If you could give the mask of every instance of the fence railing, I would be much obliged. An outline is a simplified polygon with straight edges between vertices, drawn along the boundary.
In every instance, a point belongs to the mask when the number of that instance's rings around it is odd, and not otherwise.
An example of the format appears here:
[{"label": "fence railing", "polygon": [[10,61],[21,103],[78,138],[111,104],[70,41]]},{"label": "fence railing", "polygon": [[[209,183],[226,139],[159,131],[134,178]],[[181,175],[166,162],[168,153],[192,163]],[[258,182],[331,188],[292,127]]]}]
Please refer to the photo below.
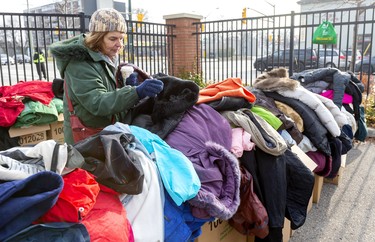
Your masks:
[{"label": "fence railing", "polygon": [[[289,69],[289,74],[308,69],[314,69],[322,67],[335,67],[345,71],[350,70],[361,74],[365,73],[369,75],[375,71],[375,47],[373,43],[375,36],[375,3],[372,6],[346,9],[339,9],[300,13],[294,13],[261,17],[200,22],[194,23],[196,31],[192,34],[197,40],[197,63],[191,64],[197,69],[195,74],[199,74],[206,83],[220,81],[229,77],[240,77],[246,85],[251,85],[257,76],[267,70],[278,67],[285,67]],[[0,52],[3,58],[0,67],[1,85],[11,85],[23,80],[35,80],[38,76],[32,58],[35,47],[40,49],[47,55],[47,80],[50,81],[59,76],[54,59],[48,52],[50,44],[87,31],[89,16],[82,14],[54,14],[16,13],[0,13]],[[128,30],[124,43],[124,48],[119,57],[119,62],[132,62],[152,75],[161,72],[174,76],[173,70],[168,68],[173,65],[174,59],[173,46],[175,37],[173,33],[175,26],[171,25],[144,22],[128,21]],[[333,23],[337,36],[337,43],[333,45],[318,45],[312,43],[312,37],[315,30],[324,19]],[[15,65],[11,64],[11,60],[14,55],[22,58]],[[28,59],[24,55],[28,55],[32,62],[26,63],[21,60]],[[352,55],[348,54],[352,49],[356,50]]]},{"label": "fence railing", "polygon": [[[277,67],[288,67],[290,76],[294,72],[325,67],[334,67],[346,71],[348,70],[370,74],[375,71],[375,60],[370,58],[375,55],[375,48],[373,44],[375,36],[375,3],[372,6],[346,9],[338,9],[300,13],[294,13],[279,15],[240,19],[200,22],[194,23],[196,27],[196,41],[201,43],[201,48],[197,50],[197,55],[202,57],[197,65],[201,68],[198,71],[206,81],[215,82],[231,77],[240,77],[246,84],[251,85],[254,79],[262,72]],[[311,43],[314,32],[324,19],[334,24],[338,43],[330,45],[320,45]],[[357,50],[351,55],[352,48]]]},{"label": "fence railing", "polygon": [[[82,13],[76,14],[59,14],[55,13],[51,14],[29,13],[0,13],[0,52],[2,58],[0,68],[1,85],[11,85],[21,81],[35,80],[40,78],[38,77],[36,66],[33,62],[34,48],[42,50],[46,57],[46,80],[51,81],[55,78],[60,77],[54,58],[49,54],[49,47],[52,43],[70,38],[81,33],[87,32],[90,17]],[[159,73],[157,72],[169,73],[169,61],[173,61],[169,46],[173,44],[173,25],[151,23],[134,21],[127,21],[128,29],[124,43],[124,47],[119,56],[119,62],[130,62],[151,73]]]}]

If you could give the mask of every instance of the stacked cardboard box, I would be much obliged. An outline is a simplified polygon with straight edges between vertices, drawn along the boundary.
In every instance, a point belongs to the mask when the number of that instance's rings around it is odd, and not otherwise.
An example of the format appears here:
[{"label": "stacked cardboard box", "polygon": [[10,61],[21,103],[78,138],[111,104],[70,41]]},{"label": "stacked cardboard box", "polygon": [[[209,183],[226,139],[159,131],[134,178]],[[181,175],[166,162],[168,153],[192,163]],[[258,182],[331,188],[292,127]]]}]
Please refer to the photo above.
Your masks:
[{"label": "stacked cardboard box", "polygon": [[214,220],[215,221],[205,223],[202,227],[202,234],[194,241],[197,242],[249,242],[253,242],[255,238],[251,236],[247,236],[240,233],[230,225],[229,225],[228,221],[218,219]]},{"label": "stacked cardboard box", "polygon": [[346,154],[341,156],[341,165],[337,175],[333,178],[324,178],[324,182],[327,183],[336,184],[334,185],[339,185],[340,181],[342,178],[346,164],[346,160],[347,156]]},{"label": "stacked cardboard box", "polygon": [[50,125],[46,124],[44,125],[36,125],[18,128],[12,127],[8,131],[11,138],[15,137],[19,137],[19,145],[22,146],[26,146],[33,145],[37,144],[42,141],[47,140],[47,132],[50,128]]},{"label": "stacked cardboard box", "polygon": [[60,114],[58,118],[58,121],[55,122],[50,124],[50,128],[47,132],[47,139],[52,139],[61,144],[65,143],[64,138],[63,121],[64,121],[63,114]]}]

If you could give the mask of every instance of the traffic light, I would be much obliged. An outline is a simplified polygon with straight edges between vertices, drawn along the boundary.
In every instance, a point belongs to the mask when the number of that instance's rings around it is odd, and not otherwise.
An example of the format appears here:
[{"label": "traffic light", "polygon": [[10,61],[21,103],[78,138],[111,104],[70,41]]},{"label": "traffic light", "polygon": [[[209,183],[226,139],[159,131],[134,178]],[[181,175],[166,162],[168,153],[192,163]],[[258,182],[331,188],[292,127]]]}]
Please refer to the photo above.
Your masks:
[{"label": "traffic light", "polygon": [[[144,17],[144,14],[142,13],[138,13],[137,16],[137,21],[142,22]],[[141,23],[137,23],[137,27],[140,28],[141,27]]]},{"label": "traffic light", "polygon": [[244,8],[243,8],[242,12],[242,16],[243,20],[242,19],[242,24],[246,24],[246,19],[245,21],[246,15],[246,10],[248,9]]},{"label": "traffic light", "polygon": [[141,22],[143,21],[144,15],[143,13],[138,13],[137,16],[137,20]]}]

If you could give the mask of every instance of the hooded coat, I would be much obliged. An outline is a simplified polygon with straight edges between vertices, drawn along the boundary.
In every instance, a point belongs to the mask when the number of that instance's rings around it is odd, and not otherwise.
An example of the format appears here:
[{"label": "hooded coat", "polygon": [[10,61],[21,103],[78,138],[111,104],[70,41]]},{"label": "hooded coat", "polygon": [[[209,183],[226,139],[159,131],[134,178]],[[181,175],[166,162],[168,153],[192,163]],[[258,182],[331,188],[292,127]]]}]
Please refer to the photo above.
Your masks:
[{"label": "hooded coat", "polygon": [[285,103],[294,109],[302,117],[303,121],[304,129],[303,134],[308,137],[315,147],[326,155],[330,155],[331,153],[327,136],[329,131],[325,128],[322,124],[316,114],[313,110],[303,103],[295,99],[282,96],[282,95],[275,92],[266,92],[266,95],[271,97],[275,100]]},{"label": "hooded coat", "polygon": [[[51,52],[56,59],[57,67],[61,76],[65,81],[69,97],[72,103],[75,113],[86,126],[97,128],[102,128],[117,121],[123,120],[127,114],[129,109],[140,101],[134,86],[117,86],[115,77],[116,67],[100,53],[87,48],[84,43],[86,35],[82,34],[73,38],[52,44],[50,48]],[[65,142],[69,144],[73,143],[72,131],[70,124],[70,116],[66,97],[64,94],[64,134]]]},{"label": "hooded coat", "polygon": [[192,163],[201,181],[201,187],[197,195],[188,201],[191,206],[193,216],[204,219],[212,217],[216,217],[225,220],[229,219],[237,211],[240,201],[239,191],[240,187],[240,170],[237,158],[229,151],[231,147],[231,128],[227,120],[223,117],[215,110],[206,104],[195,105],[186,112],[182,120],[173,131],[168,136],[165,141],[173,148],[180,150],[183,154],[187,156]]},{"label": "hooded coat", "polygon": [[295,120],[292,119],[288,117],[285,113],[281,111],[277,105],[277,103],[270,97],[268,97],[264,94],[262,90],[254,88],[253,88],[249,90],[254,93],[256,97],[256,100],[255,105],[258,105],[263,107],[270,111],[278,117],[283,123],[282,128],[281,126],[279,130],[283,130],[285,129],[293,138],[297,143],[301,142],[303,138],[303,136],[302,132],[298,129],[298,125]]},{"label": "hooded coat", "polygon": [[299,81],[303,87],[304,86],[310,84],[310,83],[322,80],[330,84],[330,85],[334,91],[334,97],[333,102],[341,109],[343,96],[345,92],[345,89],[351,77],[349,73],[343,72],[335,68],[320,68],[315,70],[306,70],[300,73],[294,74],[291,78]]},{"label": "hooded coat", "polygon": [[296,99],[305,104],[309,107],[314,111],[321,122],[327,129],[331,133],[334,138],[340,135],[340,129],[334,118],[332,114],[314,94],[303,87],[299,85],[299,83],[292,79],[289,79],[286,73],[282,72],[283,69],[276,69],[258,77],[253,86],[262,90],[265,92],[271,92],[273,91],[278,93],[285,97]]}]

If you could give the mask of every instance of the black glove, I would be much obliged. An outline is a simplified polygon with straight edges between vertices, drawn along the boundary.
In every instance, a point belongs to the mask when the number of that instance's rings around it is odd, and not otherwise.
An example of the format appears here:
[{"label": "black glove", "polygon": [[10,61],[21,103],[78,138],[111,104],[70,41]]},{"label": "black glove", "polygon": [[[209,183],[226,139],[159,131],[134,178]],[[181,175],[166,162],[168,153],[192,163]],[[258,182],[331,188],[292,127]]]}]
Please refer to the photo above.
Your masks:
[{"label": "black glove", "polygon": [[136,88],[137,93],[140,99],[142,99],[146,97],[154,97],[162,91],[164,83],[162,81],[155,79],[147,79],[144,81],[138,86]]}]

